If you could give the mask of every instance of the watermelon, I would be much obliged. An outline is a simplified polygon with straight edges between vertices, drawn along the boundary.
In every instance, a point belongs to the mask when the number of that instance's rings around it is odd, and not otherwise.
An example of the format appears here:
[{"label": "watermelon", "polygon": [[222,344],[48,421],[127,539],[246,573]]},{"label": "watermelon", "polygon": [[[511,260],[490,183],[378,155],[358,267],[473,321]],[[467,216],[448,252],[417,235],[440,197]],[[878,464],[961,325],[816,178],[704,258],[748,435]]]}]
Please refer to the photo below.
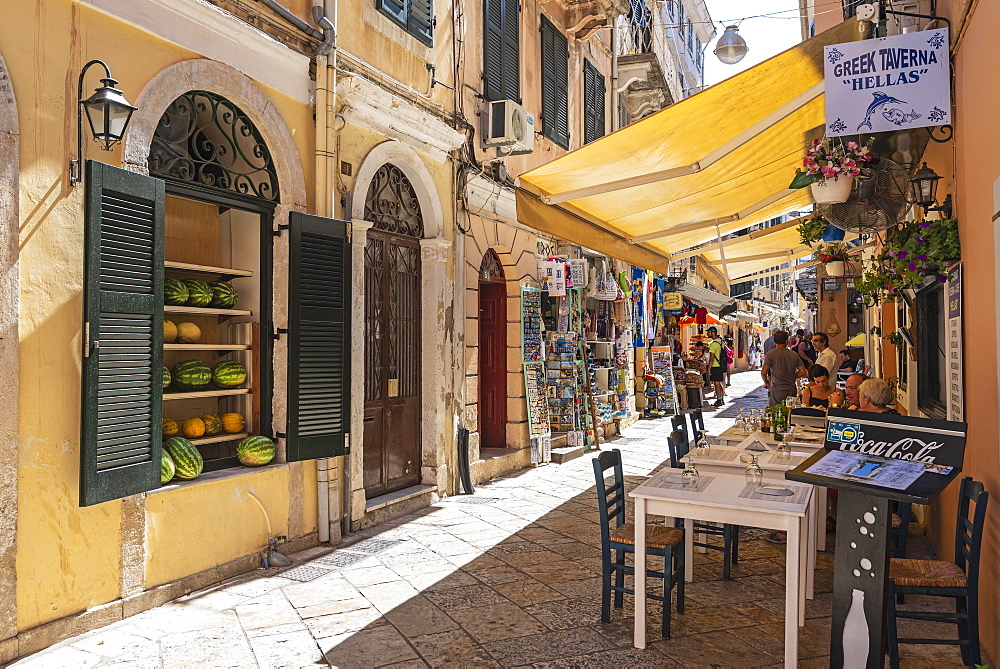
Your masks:
[{"label": "watermelon", "polygon": [[201,307],[207,307],[211,301],[213,293],[207,283],[198,279],[184,279],[183,282],[187,288],[188,294],[186,303],[188,306]]},{"label": "watermelon", "polygon": [[222,428],[224,432],[231,434],[236,434],[241,432],[245,429],[246,423],[245,417],[241,414],[236,412],[222,414],[221,418]]},{"label": "watermelon", "polygon": [[164,442],[163,447],[169,454],[175,465],[175,474],[177,478],[184,480],[190,480],[195,478],[203,472],[204,462],[200,453],[192,443],[183,437],[174,437]]},{"label": "watermelon", "polygon": [[205,436],[214,436],[218,434],[222,431],[222,423],[220,417],[214,414],[207,414],[200,417],[205,426]]},{"label": "watermelon", "polygon": [[212,298],[209,306],[216,308],[224,308],[229,309],[236,306],[238,299],[238,294],[231,284],[221,281],[209,282],[209,286],[212,292]]},{"label": "watermelon", "polygon": [[164,279],[164,302],[168,305],[182,305],[186,304],[189,297],[189,291],[187,285],[182,281],[168,277]]},{"label": "watermelon", "polygon": [[251,466],[260,466],[268,464],[275,456],[276,452],[275,443],[269,438],[262,436],[249,436],[242,440],[237,447],[236,452],[238,458],[242,465]]},{"label": "watermelon", "polygon": [[247,370],[241,363],[233,361],[222,361],[212,366],[212,380],[215,385],[220,388],[234,388],[245,382],[247,377]]},{"label": "watermelon", "polygon": [[161,465],[161,484],[165,484],[171,480],[175,475],[176,471],[176,467],[173,460],[167,450],[163,448],[162,452]]},{"label": "watermelon", "polygon": [[208,385],[212,378],[212,369],[206,364],[199,360],[186,360],[177,363],[173,368],[173,381],[174,385],[183,390],[195,390],[203,388]]},{"label": "watermelon", "polygon": [[172,379],[170,371],[166,366],[163,366],[162,387],[167,388],[170,384]]}]

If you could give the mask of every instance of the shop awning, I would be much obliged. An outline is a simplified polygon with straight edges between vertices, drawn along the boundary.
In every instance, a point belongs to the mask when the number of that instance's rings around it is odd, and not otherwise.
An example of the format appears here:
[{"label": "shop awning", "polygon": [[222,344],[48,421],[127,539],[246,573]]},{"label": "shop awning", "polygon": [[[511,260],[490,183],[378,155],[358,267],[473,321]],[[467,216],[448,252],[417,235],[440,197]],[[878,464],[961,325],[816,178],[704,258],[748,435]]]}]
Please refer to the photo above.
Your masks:
[{"label": "shop awning", "polygon": [[[704,325],[725,325],[726,322],[717,318],[711,314],[707,314]],[[686,317],[679,320],[680,326],[684,327],[693,325],[697,325],[697,320],[693,317]]]},{"label": "shop awning", "polygon": [[685,283],[679,287],[677,292],[679,292],[696,304],[706,308],[717,313],[724,307],[734,303],[734,300],[728,296],[690,283]]},{"label": "shop awning", "polygon": [[770,234],[754,237],[746,234],[746,239],[726,240],[727,244],[722,247],[716,245],[705,250],[701,255],[709,264],[732,279],[757,272],[768,270],[812,254],[812,249],[800,243],[800,237],[796,227],[785,227]]},{"label": "shop awning", "polygon": [[807,142],[823,135],[824,116],[822,46],[858,39],[857,24],[847,21],[754,67],[648,117],[520,176],[517,198],[518,219],[529,226],[549,230],[566,239],[612,255],[617,254],[592,243],[599,233],[633,244],[653,254],[668,258],[672,251],[689,248],[811,203],[809,189],[787,190],[795,169],[800,166]]},{"label": "shop awning", "polygon": [[845,342],[844,346],[849,347],[863,347],[865,344],[865,334],[862,332],[856,335]]},{"label": "shop awning", "polygon": [[745,311],[737,310],[723,319],[730,322],[757,322],[761,319],[756,315]]}]

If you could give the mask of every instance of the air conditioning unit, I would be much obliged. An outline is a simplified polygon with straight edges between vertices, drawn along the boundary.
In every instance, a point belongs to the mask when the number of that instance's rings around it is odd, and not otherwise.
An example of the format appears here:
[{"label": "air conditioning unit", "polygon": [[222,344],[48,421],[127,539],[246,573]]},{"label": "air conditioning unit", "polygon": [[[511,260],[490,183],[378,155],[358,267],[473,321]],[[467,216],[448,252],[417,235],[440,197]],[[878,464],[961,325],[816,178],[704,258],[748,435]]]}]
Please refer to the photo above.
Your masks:
[{"label": "air conditioning unit", "polygon": [[535,121],[533,116],[525,108],[511,100],[504,100],[489,103],[489,112],[487,116],[487,127],[484,133],[484,145],[502,147],[506,149],[503,153],[510,155],[532,153],[534,145]]}]

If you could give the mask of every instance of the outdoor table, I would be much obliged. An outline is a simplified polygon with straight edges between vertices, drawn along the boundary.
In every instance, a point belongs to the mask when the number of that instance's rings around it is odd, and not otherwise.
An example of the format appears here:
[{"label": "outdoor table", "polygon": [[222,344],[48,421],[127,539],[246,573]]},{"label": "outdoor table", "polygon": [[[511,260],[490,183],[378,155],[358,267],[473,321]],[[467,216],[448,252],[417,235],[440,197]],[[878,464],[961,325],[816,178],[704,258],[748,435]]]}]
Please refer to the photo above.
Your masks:
[{"label": "outdoor table", "polygon": [[[810,455],[823,447],[823,433],[806,434],[800,431],[799,434],[794,434],[788,443],[798,450],[808,450]],[[736,446],[747,438],[742,429],[732,425],[715,438],[724,445]],[[771,433],[757,432],[756,436],[767,445],[773,447],[779,443],[773,437]]]},{"label": "outdoor table", "polygon": [[[702,475],[695,489],[679,485],[679,470],[666,468],[630,492],[635,501],[635,612],[634,645],[638,648],[646,648],[645,588],[646,556],[645,530],[647,514],[685,519],[685,527],[691,529],[695,521],[737,524],[786,532],[785,666],[792,667],[797,665],[798,627],[804,624],[805,574],[807,560],[804,555],[808,541],[801,541],[806,534],[807,514],[814,487],[785,481],[782,485],[796,494],[786,497],[767,497],[753,492],[741,475],[728,474]],[[693,532],[685,531],[686,580],[693,580]]]},{"label": "outdoor table", "polygon": [[[744,474],[747,464],[740,460],[741,455],[757,455],[759,464],[766,482],[778,482],[785,481],[784,472],[795,468],[816,451],[807,445],[792,441],[788,443],[791,450],[789,459],[780,459],[776,450],[758,453],[730,445],[711,444],[708,457],[694,450],[688,451],[700,472],[712,474]],[[826,524],[827,488],[817,485],[813,502],[810,506],[809,526],[812,548],[826,551]],[[812,576],[811,570],[809,576],[811,582]]]}]

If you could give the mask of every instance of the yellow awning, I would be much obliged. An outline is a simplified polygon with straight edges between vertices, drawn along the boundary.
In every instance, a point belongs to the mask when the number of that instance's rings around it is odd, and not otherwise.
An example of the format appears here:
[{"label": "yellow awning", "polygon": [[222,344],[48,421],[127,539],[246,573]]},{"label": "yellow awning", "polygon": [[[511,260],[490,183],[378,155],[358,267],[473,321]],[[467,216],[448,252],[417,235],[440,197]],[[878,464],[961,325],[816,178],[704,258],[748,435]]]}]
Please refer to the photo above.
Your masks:
[{"label": "yellow awning", "polygon": [[725,274],[731,279],[774,268],[813,253],[812,249],[800,243],[800,237],[796,227],[787,227],[766,235],[728,240],[721,250],[718,245],[706,249],[701,255],[709,264]]},{"label": "yellow awning", "polygon": [[[800,166],[809,140],[824,135],[823,46],[858,39],[856,23],[845,22],[758,65],[648,117],[520,176],[517,197],[518,219],[534,228],[539,204],[555,205],[545,217],[549,222],[565,218],[581,220],[661,256],[706,242],[811,203],[809,189],[787,190],[796,168]],[[582,239],[569,239],[599,250]]]}]

